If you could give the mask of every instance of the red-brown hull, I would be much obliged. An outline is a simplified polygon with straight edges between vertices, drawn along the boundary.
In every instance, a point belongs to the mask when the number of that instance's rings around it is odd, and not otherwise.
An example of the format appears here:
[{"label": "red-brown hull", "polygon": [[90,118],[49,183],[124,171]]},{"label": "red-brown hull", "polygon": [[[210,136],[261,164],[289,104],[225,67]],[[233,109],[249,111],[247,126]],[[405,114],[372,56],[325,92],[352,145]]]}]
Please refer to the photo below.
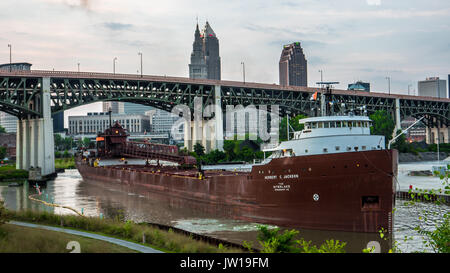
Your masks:
[{"label": "red-brown hull", "polygon": [[206,172],[206,179],[185,176],[183,172],[152,172],[147,169],[128,166],[112,167],[94,167],[78,162],[77,167],[84,180],[121,183],[142,188],[150,192],[159,193],[170,198],[175,202],[190,205],[194,201],[196,206],[213,213],[253,222],[309,229],[332,230],[359,232],[377,232],[382,228],[388,232],[392,232],[393,222],[392,215],[395,199],[394,175],[397,171],[397,150],[382,150],[320,155],[304,156],[274,159],[269,164],[254,166],[250,173],[216,172]]}]

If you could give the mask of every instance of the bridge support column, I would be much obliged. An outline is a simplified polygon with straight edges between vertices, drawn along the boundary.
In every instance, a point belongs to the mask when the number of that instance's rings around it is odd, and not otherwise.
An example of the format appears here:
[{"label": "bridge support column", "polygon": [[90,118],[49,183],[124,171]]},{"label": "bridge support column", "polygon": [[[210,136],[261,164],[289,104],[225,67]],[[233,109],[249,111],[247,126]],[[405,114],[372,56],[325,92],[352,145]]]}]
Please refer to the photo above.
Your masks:
[{"label": "bridge support column", "polygon": [[400,99],[396,98],[395,101],[395,129],[394,136],[395,136],[397,131],[400,130],[401,130],[401,125],[400,108]]},{"label": "bridge support column", "polygon": [[38,146],[38,165],[41,169],[42,175],[49,175],[55,173],[54,142],[53,125],[53,121],[51,117],[51,110],[50,87],[50,78],[42,78],[41,102],[42,112],[43,113],[42,118],[38,119],[38,141],[33,144]]},{"label": "bridge support column", "polygon": [[22,144],[22,169],[27,170],[29,169],[30,165],[30,141],[29,124],[29,120],[25,119],[23,119],[21,124],[22,128]]},{"label": "bridge support column", "polygon": [[217,85],[215,87],[215,106],[214,104],[215,110],[215,130],[214,141],[215,147],[213,148],[223,152],[224,136],[223,119],[223,115],[221,101],[221,86]]},{"label": "bridge support column", "polygon": [[[193,121],[185,121],[184,142],[184,147],[192,152],[196,143],[200,143],[205,148],[205,152],[209,152],[212,150],[217,149],[223,151],[224,134],[223,121],[223,115],[221,101],[221,86],[215,86],[214,92],[215,94],[214,105],[209,105],[205,108],[205,112],[203,114],[202,99],[199,97],[194,98],[194,117]],[[211,118],[213,112],[215,118]],[[204,118],[210,118],[208,120]]]},{"label": "bridge support column", "polygon": [[30,144],[30,167],[34,167],[38,166],[39,160],[38,156],[39,154],[38,149],[39,149],[38,145],[35,145],[35,143],[38,143],[39,133],[39,120],[37,119],[31,119],[30,121],[29,119],[29,124]]},{"label": "bridge support column", "polygon": [[42,87],[40,99],[40,105],[36,104],[34,105],[42,111],[42,118],[33,118],[18,120],[17,123],[16,150],[16,155],[17,161],[16,168],[21,169],[28,170],[32,167],[39,167],[41,170],[41,175],[44,176],[55,174],[54,147],[53,122],[51,116],[50,91],[50,78],[42,78]]},{"label": "bridge support column", "polygon": [[439,124],[435,127],[426,127],[426,143],[429,144],[437,144],[438,142],[438,136],[439,138],[439,142],[440,144],[445,143],[450,143],[450,127],[443,125],[444,126],[438,128]]},{"label": "bridge support column", "polygon": [[192,129],[191,122],[187,120],[185,120],[184,123],[184,146],[187,150],[191,151],[193,150],[192,135]]},{"label": "bridge support column", "polygon": [[17,127],[16,138],[16,169],[23,169],[23,131],[24,133],[23,126],[23,120],[19,119],[18,119],[16,125],[17,123],[16,129]]}]

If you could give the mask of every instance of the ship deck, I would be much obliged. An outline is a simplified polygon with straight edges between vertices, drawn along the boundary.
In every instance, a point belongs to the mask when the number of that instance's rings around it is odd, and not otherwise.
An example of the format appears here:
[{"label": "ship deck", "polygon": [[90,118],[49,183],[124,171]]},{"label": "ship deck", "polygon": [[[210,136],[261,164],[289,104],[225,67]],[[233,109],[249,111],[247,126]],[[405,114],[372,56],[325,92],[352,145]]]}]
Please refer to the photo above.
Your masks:
[{"label": "ship deck", "polygon": [[[121,164],[118,165],[114,165],[100,166],[99,167],[116,169],[133,171],[147,173],[151,173],[168,175],[172,176],[193,177],[198,177],[198,169],[181,169],[176,166],[171,166],[141,165]],[[203,170],[205,178],[217,176],[240,176],[249,175],[249,172],[229,170],[223,169],[216,169],[214,170]]]}]

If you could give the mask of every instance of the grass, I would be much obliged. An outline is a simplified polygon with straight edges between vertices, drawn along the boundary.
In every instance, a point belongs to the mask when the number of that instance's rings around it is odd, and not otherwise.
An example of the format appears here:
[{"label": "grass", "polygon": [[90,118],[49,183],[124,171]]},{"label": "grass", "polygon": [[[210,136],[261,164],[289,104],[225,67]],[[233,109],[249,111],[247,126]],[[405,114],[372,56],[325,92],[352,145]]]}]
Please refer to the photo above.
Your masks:
[{"label": "grass", "polygon": [[9,224],[5,224],[0,227],[0,253],[67,253],[71,252],[71,249],[66,249],[68,242],[75,241],[80,244],[80,249],[81,253],[135,253],[136,251],[117,245],[103,241],[59,232],[25,227]]},{"label": "grass", "polygon": [[67,158],[55,158],[55,168],[58,169],[74,169],[75,167],[75,162],[74,157],[71,157]]},{"label": "grass", "polygon": [[141,224],[137,224],[130,221],[124,222],[111,219],[101,219],[94,217],[82,217],[71,215],[58,215],[45,212],[23,211],[9,212],[13,220],[59,226],[63,221],[63,226],[80,230],[117,238],[137,243],[141,243],[145,234],[146,245],[164,252],[181,253],[235,253],[244,252],[240,249],[223,247],[196,240],[188,236],[170,231],[165,231],[157,228]]},{"label": "grass", "polygon": [[10,165],[0,166],[0,181],[10,181],[17,180],[28,179],[28,172],[29,171],[16,169],[15,164]]}]

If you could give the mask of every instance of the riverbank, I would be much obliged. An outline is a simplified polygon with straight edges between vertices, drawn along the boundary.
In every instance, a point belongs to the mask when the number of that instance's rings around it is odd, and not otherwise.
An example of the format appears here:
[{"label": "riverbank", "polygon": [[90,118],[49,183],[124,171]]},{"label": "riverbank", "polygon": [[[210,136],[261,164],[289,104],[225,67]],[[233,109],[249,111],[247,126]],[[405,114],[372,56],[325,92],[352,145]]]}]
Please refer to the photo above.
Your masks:
[{"label": "riverbank", "polygon": [[15,164],[11,164],[13,165],[6,165],[0,166],[0,182],[9,182],[13,181],[15,182],[22,181],[28,179],[28,171],[24,170],[20,170],[16,169]]},{"label": "riverbank", "polygon": [[[399,162],[401,163],[410,162],[431,161],[436,161],[438,160],[438,156],[436,152],[419,152],[415,154],[413,153],[399,153]],[[446,159],[446,158],[450,156],[450,153],[444,152],[440,152],[439,155],[439,160],[442,161]]]},{"label": "riverbank", "polygon": [[75,242],[79,244],[80,248],[80,253],[137,253],[137,251],[118,245],[103,241],[54,231],[31,228],[6,223],[0,227],[0,253],[67,253],[73,251],[71,247],[68,250],[69,242]]},{"label": "riverbank", "polygon": [[70,157],[68,158],[55,158],[55,169],[74,169],[76,168],[75,163],[74,157]]},{"label": "riverbank", "polygon": [[12,220],[35,223],[74,229],[111,237],[145,245],[164,252],[181,253],[239,253],[244,251],[241,249],[214,245],[204,242],[196,240],[191,237],[176,233],[170,229],[166,231],[147,225],[135,223],[131,221],[123,222],[111,219],[103,219],[92,217],[83,217],[71,215],[58,215],[46,212],[22,211],[15,212],[10,210],[10,216]]}]

